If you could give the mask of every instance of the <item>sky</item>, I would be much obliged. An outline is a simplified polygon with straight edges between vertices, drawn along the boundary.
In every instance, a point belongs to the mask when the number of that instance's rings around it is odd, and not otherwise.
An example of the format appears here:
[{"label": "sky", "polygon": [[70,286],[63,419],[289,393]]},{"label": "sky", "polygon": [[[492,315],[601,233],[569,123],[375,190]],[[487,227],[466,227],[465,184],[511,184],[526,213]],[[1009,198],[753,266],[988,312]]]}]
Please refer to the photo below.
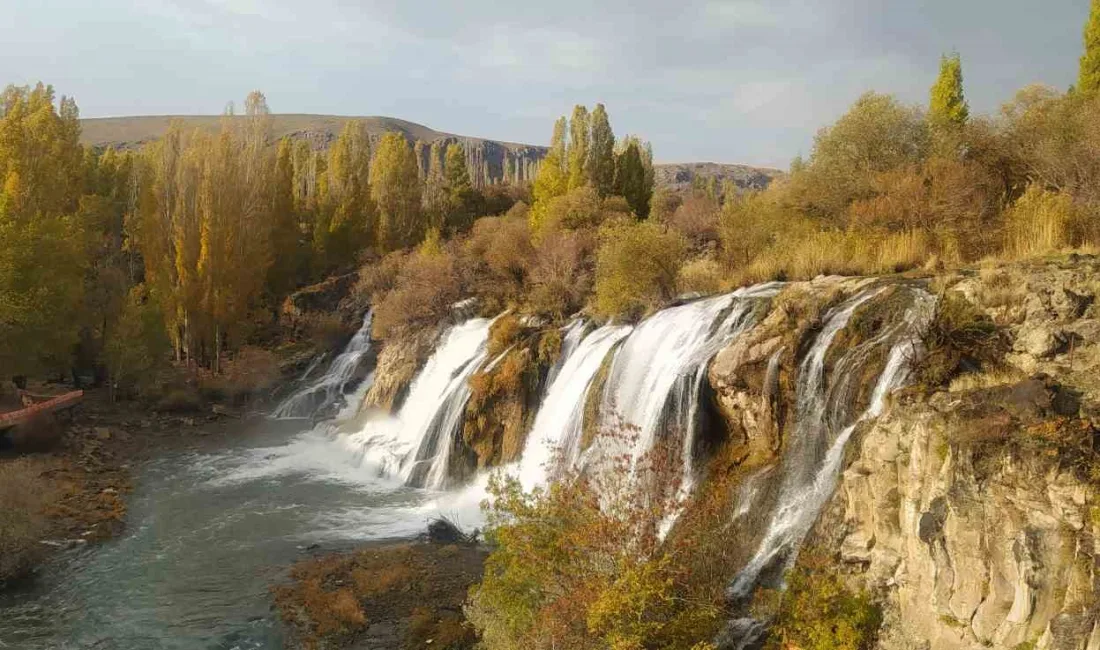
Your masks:
[{"label": "sky", "polygon": [[436,2],[399,0],[0,0],[0,84],[45,82],[76,99],[83,117],[171,114],[215,114],[253,89],[262,89],[273,112],[392,116],[421,123],[443,132],[546,145],[556,116],[569,113],[575,104],[605,103],[617,134],[634,133],[652,142],[659,162],[715,161],[786,167],[794,156],[809,153],[816,130],[834,121],[864,91],[890,92],[911,103],[925,103],[943,52],[958,51],[963,58],[965,90],[973,112],[991,113],[1023,86],[1038,82],[1065,89],[1075,78],[1089,0],[539,0]]}]

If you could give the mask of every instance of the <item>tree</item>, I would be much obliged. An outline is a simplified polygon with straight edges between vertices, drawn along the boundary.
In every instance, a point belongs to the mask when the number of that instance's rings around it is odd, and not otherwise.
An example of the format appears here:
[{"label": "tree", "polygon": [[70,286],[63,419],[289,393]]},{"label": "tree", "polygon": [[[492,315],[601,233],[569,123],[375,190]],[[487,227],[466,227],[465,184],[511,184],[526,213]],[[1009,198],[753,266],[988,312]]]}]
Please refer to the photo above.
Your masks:
[{"label": "tree", "polygon": [[930,92],[929,117],[933,124],[942,126],[957,125],[965,124],[969,116],[969,108],[964,96],[961,57],[956,53],[949,56],[945,55],[941,57],[940,70],[939,75]]},{"label": "tree", "polygon": [[444,165],[445,190],[447,199],[447,210],[445,222],[446,229],[452,233],[464,231],[469,228],[475,216],[475,204],[476,194],[472,186],[466,160],[466,153],[463,146],[458,143],[452,143],[447,147]]},{"label": "tree", "polygon": [[[359,252],[376,240],[377,220],[371,187],[372,160],[369,136],[365,124],[357,119],[345,124],[339,137],[330,150],[321,187],[320,211],[314,232],[314,245],[318,267],[326,273],[354,263]],[[409,155],[416,173],[416,165],[410,150]],[[413,183],[417,185],[414,173]]]},{"label": "tree", "polygon": [[588,183],[587,166],[590,146],[589,115],[586,107],[582,105],[575,105],[569,125],[570,136],[568,150],[568,176],[567,189],[574,189]]},{"label": "tree", "polygon": [[268,275],[268,290],[274,298],[279,299],[297,285],[302,278],[305,262],[302,245],[302,234],[299,224],[299,218],[295,211],[293,143],[288,137],[284,137],[280,142],[276,157],[272,188],[272,211],[271,234],[273,262]]},{"label": "tree", "polygon": [[417,165],[412,149],[402,134],[391,131],[382,137],[371,163],[370,172],[371,195],[379,210],[377,242],[382,250],[388,251],[415,245],[423,238],[425,226],[420,214],[420,187],[417,177]]},{"label": "tree", "polygon": [[648,216],[651,193],[651,187],[647,186],[646,172],[640,148],[636,141],[629,141],[618,157],[616,167],[616,193],[624,197],[638,218],[644,218]]},{"label": "tree", "polygon": [[423,202],[427,220],[429,227],[442,230],[448,209],[448,196],[445,186],[444,163],[444,154],[440,139],[432,142],[429,151],[429,162],[424,185]]},{"label": "tree", "polygon": [[1086,95],[1094,95],[1100,88],[1100,0],[1092,0],[1090,7],[1090,13],[1084,31],[1084,52],[1080,60],[1080,66],[1077,90]]},{"label": "tree", "polygon": [[76,215],[82,191],[84,156],[79,141],[78,111],[73,100],[63,97],[56,106],[54,88],[40,84],[33,88],[8,86],[0,96],[0,367],[11,373],[26,373],[42,369],[67,369],[71,345],[76,339],[79,309],[87,257],[86,230]]},{"label": "tree", "polygon": [[536,231],[547,204],[554,198],[565,194],[568,188],[568,178],[566,172],[566,119],[562,116],[555,124],[550,148],[538,167],[538,171],[534,181],[533,193],[534,205],[529,216]]},{"label": "tree", "polygon": [[597,190],[601,197],[605,197],[613,193],[614,189],[615,165],[615,157],[614,153],[615,141],[607,113],[603,104],[597,104],[591,115],[591,136],[590,149],[587,164],[587,174],[589,181]]},{"label": "tree", "polygon": [[595,306],[601,314],[610,317],[624,315],[636,317],[674,297],[677,289],[676,281],[686,250],[686,242],[681,235],[653,222],[628,223],[608,228],[602,235],[603,242],[598,250],[595,291]]}]

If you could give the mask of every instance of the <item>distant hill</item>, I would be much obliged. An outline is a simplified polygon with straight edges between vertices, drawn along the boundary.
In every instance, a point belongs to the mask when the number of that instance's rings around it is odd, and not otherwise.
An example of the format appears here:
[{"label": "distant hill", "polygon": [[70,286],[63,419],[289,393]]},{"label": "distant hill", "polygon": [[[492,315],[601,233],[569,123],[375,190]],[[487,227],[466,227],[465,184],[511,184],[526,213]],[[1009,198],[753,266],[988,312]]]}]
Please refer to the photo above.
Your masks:
[{"label": "distant hill", "polygon": [[716,178],[719,183],[726,180],[732,181],[742,189],[764,189],[776,178],[781,176],[785,173],[777,169],[752,167],[744,165],[704,162],[655,165],[655,181],[658,187],[667,187],[681,192],[690,190],[696,178]]},{"label": "distant hill", "polygon": [[[276,138],[288,137],[309,140],[314,148],[324,148],[335,139],[349,120],[362,120],[373,138],[388,132],[401,132],[411,143],[420,140],[427,144],[440,140],[444,145],[454,142],[462,142],[467,150],[468,161],[480,185],[503,178],[506,159],[508,168],[522,180],[532,179],[537,163],[546,155],[547,147],[464,136],[438,131],[417,123],[390,117],[376,116],[361,117],[299,114],[278,114],[273,116],[273,133]],[[186,130],[198,128],[213,131],[219,127],[223,116],[132,116],[82,119],[82,142],[93,147],[132,149],[156,140],[164,134],[173,120],[181,120]],[[693,178],[715,176],[720,180],[730,179],[743,188],[764,188],[780,171],[739,165],[708,163],[656,164],[655,170],[657,186],[668,186],[678,190],[690,189]]]}]

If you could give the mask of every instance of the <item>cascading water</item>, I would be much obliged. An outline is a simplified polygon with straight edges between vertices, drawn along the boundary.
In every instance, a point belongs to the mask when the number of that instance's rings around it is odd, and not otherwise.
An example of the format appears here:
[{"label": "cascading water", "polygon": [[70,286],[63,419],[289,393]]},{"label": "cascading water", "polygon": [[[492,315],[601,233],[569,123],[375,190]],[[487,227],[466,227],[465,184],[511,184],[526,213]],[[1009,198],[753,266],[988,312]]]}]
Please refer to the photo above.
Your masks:
[{"label": "cascading water", "polygon": [[[910,301],[902,316],[875,337],[844,352],[833,368],[830,383],[825,372],[825,359],[833,341],[861,305],[876,298],[885,289],[871,288],[860,293],[827,314],[824,326],[800,365],[796,389],[796,418],[793,432],[779,468],[780,477],[778,501],[758,550],[727,590],[732,602],[746,602],[766,573],[774,586],[797,557],[798,548],[812,527],[821,509],[835,490],[846,443],[859,422],[881,414],[887,394],[902,386],[908,377],[910,364],[919,351],[920,337],[931,316],[935,301],[926,291],[914,288],[898,289],[909,293]],[[851,412],[860,371],[876,351],[888,347],[885,365],[879,376],[865,411],[853,419]],[[734,627],[741,629],[743,642],[759,636],[762,626],[741,618]]]},{"label": "cascading water", "polygon": [[435,351],[414,379],[404,404],[396,415],[370,420],[358,432],[348,436],[347,443],[360,454],[362,463],[375,467],[384,474],[396,476],[407,484],[439,489],[446,485],[447,468],[454,435],[457,430],[470,393],[468,382],[471,375],[486,361],[489,328],[493,320],[476,318],[453,327],[443,336]]},{"label": "cascading water", "polygon": [[[583,328],[570,326],[563,345],[563,361],[548,389],[528,437],[518,468],[519,478],[524,488],[529,490],[547,482],[548,470],[556,452],[562,454],[562,460],[568,466],[576,462],[578,456],[584,406],[589,388],[609,351],[631,331],[632,327],[605,325],[580,339]],[[570,338],[581,340],[571,343]]]},{"label": "cascading water", "polygon": [[599,427],[606,430],[624,426],[635,439],[624,448],[621,440],[609,437],[594,443],[593,460],[612,458],[624,453],[630,458],[632,468],[649,453],[664,434],[674,431],[682,435],[681,465],[682,475],[681,493],[689,491],[694,480],[693,450],[695,443],[699,396],[708,363],[714,355],[755,323],[755,308],[759,300],[772,298],[780,288],[780,283],[768,283],[721,296],[700,300],[661,311],[639,324],[615,354],[601,401]]},{"label": "cascading water", "polygon": [[[323,413],[344,398],[345,391],[350,387],[364,359],[371,350],[371,333],[372,312],[368,310],[358,331],[344,349],[332,362],[324,374],[315,381],[295,392],[278,405],[271,415],[276,418],[310,417],[317,413]],[[368,376],[364,381],[360,383],[360,388],[368,388],[372,377]],[[303,380],[315,365],[311,364],[310,368],[303,376]]]}]

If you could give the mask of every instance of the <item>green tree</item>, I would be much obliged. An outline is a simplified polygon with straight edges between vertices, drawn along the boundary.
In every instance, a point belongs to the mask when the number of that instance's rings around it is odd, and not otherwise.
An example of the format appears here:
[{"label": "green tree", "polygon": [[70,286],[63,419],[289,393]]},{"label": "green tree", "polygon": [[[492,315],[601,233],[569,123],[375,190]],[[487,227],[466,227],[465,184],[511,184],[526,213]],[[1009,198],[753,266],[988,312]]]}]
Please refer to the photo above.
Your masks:
[{"label": "green tree", "polygon": [[587,164],[587,173],[589,180],[602,198],[614,193],[615,167],[615,139],[604,104],[597,104],[591,115],[591,138],[590,149]]},{"label": "green tree", "polygon": [[1084,52],[1080,60],[1080,66],[1077,90],[1085,95],[1094,95],[1100,88],[1100,0],[1092,0],[1090,7],[1090,13],[1084,31]]},{"label": "green tree", "polygon": [[644,218],[648,216],[652,187],[647,183],[646,172],[641,151],[637,142],[629,141],[618,157],[616,165],[616,194],[624,197],[638,218]]},{"label": "green tree", "polygon": [[387,251],[415,245],[423,238],[425,226],[420,213],[421,194],[417,174],[417,164],[412,149],[402,134],[390,131],[381,138],[370,167],[370,179],[371,195],[378,207],[378,243],[382,250]]},{"label": "green tree", "polygon": [[937,125],[960,125],[965,124],[969,116],[969,108],[963,93],[963,78],[960,54],[956,53],[949,56],[945,55],[941,57],[940,70],[939,75],[930,92],[929,118]]},{"label": "green tree", "polygon": [[472,224],[475,214],[476,193],[473,188],[466,160],[467,158],[464,147],[458,143],[452,143],[447,147],[445,156],[444,169],[445,190],[447,199],[447,207],[445,224],[446,230],[452,233],[465,231]]},{"label": "green tree", "polygon": [[570,138],[568,148],[568,176],[567,189],[575,189],[588,183],[587,165],[590,147],[590,137],[589,114],[586,107],[582,105],[575,105],[569,125]]}]

